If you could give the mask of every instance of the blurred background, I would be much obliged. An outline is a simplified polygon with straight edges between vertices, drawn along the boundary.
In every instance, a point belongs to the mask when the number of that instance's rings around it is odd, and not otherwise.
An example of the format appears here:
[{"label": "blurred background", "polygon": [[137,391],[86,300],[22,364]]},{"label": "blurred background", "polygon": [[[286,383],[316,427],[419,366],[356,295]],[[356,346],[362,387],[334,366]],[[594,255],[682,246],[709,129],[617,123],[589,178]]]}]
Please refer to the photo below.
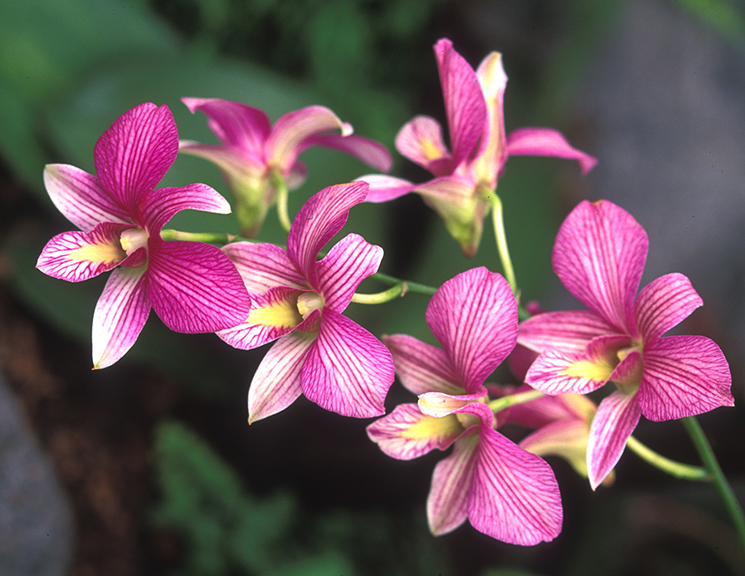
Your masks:
[{"label": "blurred background", "polygon": [[[706,303],[681,326],[681,332],[708,335],[719,343],[732,365],[736,406],[699,417],[735,490],[745,497],[744,422],[741,403],[745,333],[745,6],[741,0],[304,0],[6,0],[0,4],[0,573],[11,575],[388,575],[479,576],[729,574],[744,570],[733,532],[711,486],[670,479],[627,453],[617,467],[616,485],[595,492],[562,461],[551,459],[564,499],[564,532],[552,543],[522,549],[489,539],[467,526],[435,540],[426,529],[425,502],[437,453],[407,463],[390,459],[365,437],[365,423],[327,413],[302,398],[284,413],[247,427],[246,395],[250,379],[264,352],[231,350],[213,335],[187,336],[168,332],[153,313],[135,347],[116,366],[90,371],[90,321],[105,278],[73,285],[44,276],[33,267],[46,240],[72,227],[49,202],[41,177],[45,163],[62,161],[93,172],[93,148],[97,139],[121,113],[146,100],[171,106],[182,138],[216,143],[202,115],[192,116],[179,100],[182,96],[226,98],[260,107],[272,118],[311,103],[329,106],[360,135],[377,138],[395,154],[394,174],[421,182],[430,176],[394,152],[395,133],[414,114],[425,113],[445,122],[432,44],[446,36],[474,67],[492,50],[502,51],[509,82],[505,98],[506,127],[551,126],[600,162],[586,179],[574,163],[546,158],[511,158],[498,190],[504,201],[507,233],[524,302],[537,298],[545,308],[578,307],[550,272],[552,239],[564,216],[582,199],[608,198],[630,211],[650,234],[650,251],[643,284],[673,270],[687,275]],[[489,222],[477,257],[466,262],[436,216],[414,195],[387,204],[356,206],[343,233],[356,232],[386,249],[383,272],[435,286],[473,265],[500,270]],[[348,314],[376,334],[404,332],[432,342],[423,317],[428,299],[414,294],[380,307],[350,306]],[[317,190],[370,172],[364,165],[332,151],[310,150],[303,155],[311,177],[289,200],[292,215]],[[679,422],[652,424],[642,420],[635,436],[664,455],[697,465],[695,452]],[[161,186],[206,182],[230,198],[215,166],[195,157],[179,157]],[[237,231],[230,216],[179,214],[170,226],[187,231]],[[259,238],[284,242],[273,212]],[[390,393],[390,407],[413,398],[396,383]],[[497,372],[494,381],[512,383],[508,372]],[[369,292],[382,288],[370,280],[361,287]]]}]

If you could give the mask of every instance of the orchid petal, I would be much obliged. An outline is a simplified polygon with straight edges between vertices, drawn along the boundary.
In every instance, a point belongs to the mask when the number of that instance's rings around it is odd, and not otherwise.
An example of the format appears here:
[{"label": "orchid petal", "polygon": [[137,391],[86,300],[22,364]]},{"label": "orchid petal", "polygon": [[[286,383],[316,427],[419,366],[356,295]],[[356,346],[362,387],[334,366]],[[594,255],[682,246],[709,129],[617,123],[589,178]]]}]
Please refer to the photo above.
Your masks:
[{"label": "orchid petal", "polygon": [[352,321],[332,309],[324,308],[316,346],[311,351],[302,369],[302,388],[305,396],[325,409],[346,416],[362,418],[381,415],[385,412],[384,403],[385,397],[394,379],[394,365],[390,354],[383,344],[367,331]]},{"label": "orchid petal", "polygon": [[339,134],[322,134],[307,138],[299,148],[299,153],[311,146],[319,146],[345,153],[378,170],[385,172],[390,171],[393,161],[391,154],[385,146],[374,140],[352,134],[345,135]]},{"label": "orchid petal", "polygon": [[506,138],[507,154],[511,156],[523,155],[534,156],[544,156],[575,160],[579,163],[583,174],[587,174],[597,163],[597,159],[571,146],[562,134],[557,130],[546,128],[521,128],[510,133]]},{"label": "orchid petal", "polygon": [[398,334],[383,337],[383,341],[392,354],[395,366],[395,371],[404,386],[413,393],[419,395],[428,392],[441,392],[454,395],[462,394],[466,391],[458,384],[458,379],[453,370],[450,360],[445,352],[441,349],[418,340],[408,335]]},{"label": "orchid petal", "polygon": [[102,187],[97,177],[73,166],[61,164],[50,164],[45,167],[44,174],[44,181],[46,189],[56,208],[71,222],[84,231],[91,231],[98,223],[105,222],[133,223],[132,218]]},{"label": "orchid petal", "polygon": [[[529,428],[538,429],[556,421],[582,420],[589,424],[596,411],[596,405],[584,395],[568,393],[557,396],[544,396],[528,402],[510,407],[507,422],[516,423]],[[519,393],[532,390],[529,386],[523,385],[515,391]]]},{"label": "orchid petal", "polygon": [[257,421],[282,411],[294,402],[302,393],[300,380],[302,368],[316,341],[315,335],[296,331],[278,340],[270,349],[264,357],[253,377],[248,396],[249,423]]},{"label": "orchid petal", "polygon": [[178,134],[176,125],[170,110],[166,105],[158,107],[151,103],[144,103],[126,112],[114,121],[112,125],[97,141],[94,151],[95,168],[102,187],[131,213],[135,213],[142,194],[153,189],[163,177],[174,162],[178,153]]},{"label": "orchid petal", "polygon": [[105,368],[115,363],[133,346],[147,319],[151,306],[146,294],[144,276],[146,268],[142,267],[137,269],[119,268],[112,272],[96,305],[93,318],[92,341],[92,354],[94,369]]},{"label": "orchid petal", "polygon": [[591,339],[612,333],[616,330],[596,314],[588,310],[548,312],[536,315],[520,323],[518,329],[517,343],[539,353],[549,349],[568,354],[582,353]]},{"label": "orchid petal", "polygon": [[641,414],[637,394],[626,394],[620,391],[616,391],[602,401],[599,406],[591,425],[587,451],[587,460],[588,476],[593,490],[595,490],[615,466],[622,454],[627,440],[637,425]]},{"label": "orchid petal", "polygon": [[240,275],[231,261],[218,247],[202,243],[183,241],[165,241],[151,237],[147,278],[147,293],[154,309],[166,326],[175,331],[186,333],[214,332],[235,326],[247,318],[251,305],[251,301]]},{"label": "orchid petal", "polygon": [[633,301],[641,277],[648,248],[648,239],[645,231],[628,212],[610,202],[602,200],[594,203],[583,201],[570,213],[559,230],[553,252],[553,265],[562,282],[574,296],[618,330],[634,335]]},{"label": "orchid petal", "polygon": [[476,72],[486,103],[488,115],[487,130],[482,137],[479,150],[474,161],[474,169],[481,179],[486,182],[493,188],[497,186],[497,178],[507,158],[503,112],[503,97],[506,86],[508,80],[502,65],[501,54],[492,51],[481,63]]},{"label": "orchid petal", "polygon": [[367,194],[368,185],[362,181],[353,183],[333,186],[324,189],[312,196],[301,208],[295,218],[288,236],[287,247],[289,256],[299,272],[304,275],[313,288],[318,290],[316,259],[320,251],[343,226],[347,219],[350,208],[364,200]]},{"label": "orchid petal", "polygon": [[179,143],[179,152],[203,158],[214,163],[221,170],[223,177],[231,187],[259,186],[259,181],[266,176],[267,168],[264,160],[261,156],[244,149],[219,145],[209,145],[182,139]]},{"label": "orchid petal", "polygon": [[487,111],[483,93],[475,72],[462,56],[455,51],[450,40],[441,39],[434,46],[443,93],[449,128],[453,161],[453,165],[456,166],[474,152],[487,126]]},{"label": "orchid petal", "polygon": [[383,249],[367,242],[360,236],[356,234],[350,234],[338,242],[329,252],[327,256],[317,263],[318,284],[319,292],[324,298],[325,306],[342,313],[350,302],[355,291],[362,280],[377,272],[378,268],[383,257]]},{"label": "orchid petal", "polygon": [[359,177],[356,181],[363,181],[369,184],[370,187],[366,202],[379,203],[391,200],[412,192],[418,186],[407,180],[390,176],[372,174]]},{"label": "orchid petal", "polygon": [[542,457],[550,455],[555,455],[563,458],[582,476],[587,477],[587,446],[589,435],[589,421],[567,418],[543,426],[523,439],[519,444],[521,448],[531,453]]},{"label": "orchid petal", "polygon": [[235,242],[227,245],[222,248],[237,268],[249,293],[254,294],[262,294],[275,287],[282,286],[303,290],[307,290],[310,286],[305,279],[296,269],[290,260],[286,251],[276,245],[265,243]]},{"label": "orchid petal", "polygon": [[219,99],[190,98],[186,97],[181,99],[191,112],[194,113],[199,110],[209,117],[208,124],[213,133],[226,145],[235,146],[251,152],[257,156],[261,156],[264,144],[271,131],[271,122],[264,112],[258,109],[241,103]]},{"label": "orchid petal", "polygon": [[643,341],[649,342],[660,337],[666,332],[680,323],[704,302],[693,288],[688,278],[681,274],[673,273],[658,278],[649,284],[640,291],[635,301],[635,315],[638,329]]},{"label": "orchid petal", "polygon": [[44,273],[50,276],[72,282],[79,282],[94,277],[119,265],[127,256],[120,243],[120,234],[128,225],[105,222],[98,225],[89,232],[67,232],[56,235],[47,243],[38,259],[36,267]]},{"label": "orchid petal", "polygon": [[304,320],[298,311],[297,302],[298,295],[304,292],[281,286],[273,288],[263,294],[252,294],[252,306],[247,318],[243,323],[225,330],[218,331],[217,335],[224,341],[235,348],[246,350],[255,348],[281,337],[295,329]]},{"label": "orchid petal", "polygon": [[391,414],[379,419],[368,426],[367,431],[369,438],[378,445],[384,453],[396,459],[405,460],[414,459],[435,449],[446,450],[458,437],[463,432],[463,428],[455,416],[440,418],[424,415],[416,404],[401,404],[396,407]]},{"label": "orchid petal", "polygon": [[558,486],[551,467],[541,458],[524,450],[491,428],[481,426],[473,473],[470,485],[467,509],[470,523],[479,531],[503,542],[521,545],[534,545],[544,541],[551,541],[560,533],[562,524],[562,508]]},{"label": "orchid petal", "polygon": [[[439,418],[445,417],[452,414],[472,411],[469,407],[473,404],[478,402],[486,397],[487,393],[486,389],[482,387],[482,389],[472,394],[462,395],[451,395],[438,392],[429,392],[419,395],[418,405],[423,414],[434,417]],[[490,427],[493,422],[493,415],[487,407],[488,416],[488,420]]]},{"label": "orchid petal", "polygon": [[429,116],[420,115],[415,117],[404,125],[398,133],[395,140],[396,148],[401,155],[431,172],[438,177],[451,173],[454,167],[452,156],[443,141],[441,124]]},{"label": "orchid petal", "polygon": [[196,210],[220,214],[228,214],[232,211],[229,202],[212,188],[204,184],[192,184],[183,187],[173,188],[164,188],[152,190],[145,194],[143,201],[143,218],[151,234],[158,233],[169,220],[177,213],[186,209]]},{"label": "orchid petal", "polygon": [[702,336],[670,336],[659,339],[643,348],[644,370],[638,394],[639,403],[642,413],[649,419],[655,421],[670,420],[700,414],[721,406],[734,406],[734,400],[730,391],[732,381],[729,366],[720,348],[714,341]]},{"label": "orchid petal", "polygon": [[460,383],[468,393],[475,392],[484,381],[515,347],[517,335],[517,304],[509,285],[501,275],[491,272],[483,266],[459,274],[442,285],[431,299],[426,312],[426,320],[431,330],[450,358],[455,372],[459,377]]}]

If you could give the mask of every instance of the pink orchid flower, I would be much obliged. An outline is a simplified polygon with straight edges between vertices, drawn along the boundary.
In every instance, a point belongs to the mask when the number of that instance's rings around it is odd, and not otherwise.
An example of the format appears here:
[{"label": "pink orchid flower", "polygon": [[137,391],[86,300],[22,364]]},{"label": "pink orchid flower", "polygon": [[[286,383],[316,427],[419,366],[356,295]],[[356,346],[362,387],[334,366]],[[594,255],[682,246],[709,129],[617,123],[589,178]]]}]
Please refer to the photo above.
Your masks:
[{"label": "pink orchid flower", "polygon": [[237,242],[223,248],[235,263],[254,299],[254,306],[241,325],[217,333],[221,338],[236,348],[251,349],[279,339],[266,355],[255,373],[248,396],[249,422],[261,419],[285,409],[301,394],[325,409],[347,416],[368,417],[384,414],[384,399],[394,378],[393,360],[387,348],[370,333],[343,315],[359,283],[377,271],[384,249],[367,243],[360,235],[351,234],[339,241],[322,260],[316,261],[320,251],[345,224],[350,208],[366,199],[368,185],[363,182],[328,187],[310,198],[299,211],[290,229],[286,251],[272,244]]},{"label": "pink orchid flower", "polygon": [[369,139],[352,134],[352,125],[342,122],[330,109],[320,106],[310,106],[281,116],[273,126],[265,113],[259,109],[240,103],[218,99],[184,98],[182,100],[193,114],[197,109],[207,115],[209,127],[221,141],[223,145],[209,145],[185,140],[180,143],[181,152],[202,157],[215,163],[220,169],[236,200],[236,208],[243,235],[252,238],[257,235],[269,209],[274,204],[280,186],[286,186],[287,191],[297,188],[306,180],[307,170],[297,157],[309,147],[319,146],[344,152],[381,171],[388,172],[392,164],[391,155],[383,145]]},{"label": "pink orchid flower", "polygon": [[525,546],[554,539],[561,530],[562,512],[558,487],[551,468],[539,457],[524,450],[495,430],[496,420],[489,406],[484,381],[507,356],[515,345],[517,330],[517,305],[508,283],[499,275],[481,267],[460,274],[442,285],[431,300],[426,313],[426,321],[442,348],[433,346],[406,335],[393,335],[383,339],[392,352],[397,374],[405,387],[419,396],[419,404],[399,404],[392,413],[367,426],[368,436],[389,456],[404,460],[415,458],[435,449],[444,450],[453,445],[453,452],[435,467],[427,508],[430,530],[437,536],[458,528],[467,518],[477,530],[502,541]]},{"label": "pink orchid flower", "polygon": [[439,122],[428,116],[418,115],[402,127],[396,138],[396,148],[404,156],[432,173],[435,178],[420,185],[402,179],[380,175],[362,176],[371,186],[368,201],[381,203],[415,191],[438,213],[466,256],[474,256],[480,241],[484,219],[490,208],[488,196],[496,190],[498,177],[502,174],[508,156],[523,155],[559,157],[578,161],[584,174],[589,172],[597,162],[594,158],[572,147],[558,131],[546,128],[521,128],[506,136],[503,115],[503,96],[507,80],[499,53],[493,52],[484,59],[476,71],[453,49],[451,40],[441,39],[434,46],[443,92],[450,138],[450,150],[445,146]]},{"label": "pink orchid flower", "polygon": [[164,241],[160,234],[162,227],[180,210],[192,209],[226,214],[230,212],[229,203],[211,188],[203,184],[193,184],[185,187],[154,189],[176,159],[178,148],[177,126],[168,107],[145,102],[120,116],[95,144],[94,157],[97,177],[72,166],[60,164],[47,165],[44,173],[45,185],[54,205],[81,230],[59,234],[48,242],[36,265],[44,274],[74,282],[85,280],[114,269],[96,306],[93,321],[93,363],[95,368],[103,368],[116,362],[132,347],[145,323],[152,306],[163,322],[174,331],[187,333],[212,332],[232,326],[243,320],[250,309],[250,298],[234,265],[219,248],[198,242]]},{"label": "pink orchid flower", "polygon": [[733,406],[730,369],[722,351],[711,339],[700,336],[661,336],[682,321],[703,302],[686,277],[680,274],[669,274],[656,279],[636,294],[648,251],[648,239],[645,231],[626,211],[607,201],[592,203],[584,201],[572,211],[560,228],[553,251],[553,266],[565,287],[590,310],[554,312],[537,315],[520,324],[518,343],[541,353],[526,375],[526,382],[544,393],[554,395],[568,392],[586,394],[613,380],[618,389],[602,400],[592,422],[587,457],[589,479],[594,489],[617,463],[641,415],[653,421],[662,421],[700,414],[721,406]]}]

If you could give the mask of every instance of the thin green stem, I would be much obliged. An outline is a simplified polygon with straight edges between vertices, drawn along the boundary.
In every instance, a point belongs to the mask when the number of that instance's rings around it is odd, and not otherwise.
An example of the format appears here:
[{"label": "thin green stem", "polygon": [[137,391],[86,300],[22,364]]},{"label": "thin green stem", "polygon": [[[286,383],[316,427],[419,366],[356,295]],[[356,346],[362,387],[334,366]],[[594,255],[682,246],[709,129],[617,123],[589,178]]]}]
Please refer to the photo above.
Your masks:
[{"label": "thin green stem", "polygon": [[353,294],[351,301],[356,303],[367,304],[380,304],[388,302],[396,298],[401,297],[407,292],[407,283],[404,281],[384,291],[373,294],[363,294],[357,293]]},{"label": "thin green stem", "polygon": [[496,242],[497,247],[505,279],[507,280],[516,298],[519,293],[516,281],[514,270],[509,252],[505,230],[504,226],[502,201],[495,191],[487,194],[492,207],[492,216]]},{"label": "thin green stem", "polygon": [[510,395],[500,398],[491,401],[487,404],[494,414],[508,407],[519,404],[528,402],[544,396],[544,393],[534,390]]},{"label": "thin green stem", "polygon": [[437,289],[426,285],[408,281],[405,281],[395,277],[380,273],[377,273],[369,277],[375,279],[384,284],[393,285],[406,283],[406,288],[405,293],[411,292],[412,293],[417,293],[430,296],[434,295]]},{"label": "thin green stem", "polygon": [[743,554],[745,554],[745,517],[741,506],[722,470],[707,438],[701,427],[695,418],[691,416],[682,419],[683,424],[692,440],[706,468],[712,475],[712,481],[717,492],[728,513],[737,533]]},{"label": "thin green stem", "polygon": [[287,185],[284,179],[278,174],[273,176],[272,181],[276,188],[277,210],[279,222],[286,234],[289,233],[291,227],[291,223],[288,212],[288,197],[289,195]]},{"label": "thin green stem", "polygon": [[667,458],[650,449],[632,436],[630,436],[627,441],[626,446],[649,464],[677,478],[690,480],[707,481],[712,481],[712,476],[709,471],[705,468],[680,463]]}]

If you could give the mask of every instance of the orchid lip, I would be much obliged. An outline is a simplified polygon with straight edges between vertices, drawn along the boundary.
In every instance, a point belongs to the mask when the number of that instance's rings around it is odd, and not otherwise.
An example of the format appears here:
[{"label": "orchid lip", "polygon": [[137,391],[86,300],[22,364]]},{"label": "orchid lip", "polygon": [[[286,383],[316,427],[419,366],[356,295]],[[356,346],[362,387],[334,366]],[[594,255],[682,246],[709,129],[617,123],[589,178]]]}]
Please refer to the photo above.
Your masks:
[{"label": "orchid lip", "polygon": [[149,237],[147,232],[141,228],[128,228],[121,233],[120,238],[120,243],[122,248],[128,256],[134,253],[140,248],[147,246],[148,237]]},{"label": "orchid lip", "polygon": [[314,292],[307,292],[298,296],[297,303],[297,307],[298,311],[303,318],[306,320],[313,311],[322,309],[324,305],[324,300],[322,296]]}]

